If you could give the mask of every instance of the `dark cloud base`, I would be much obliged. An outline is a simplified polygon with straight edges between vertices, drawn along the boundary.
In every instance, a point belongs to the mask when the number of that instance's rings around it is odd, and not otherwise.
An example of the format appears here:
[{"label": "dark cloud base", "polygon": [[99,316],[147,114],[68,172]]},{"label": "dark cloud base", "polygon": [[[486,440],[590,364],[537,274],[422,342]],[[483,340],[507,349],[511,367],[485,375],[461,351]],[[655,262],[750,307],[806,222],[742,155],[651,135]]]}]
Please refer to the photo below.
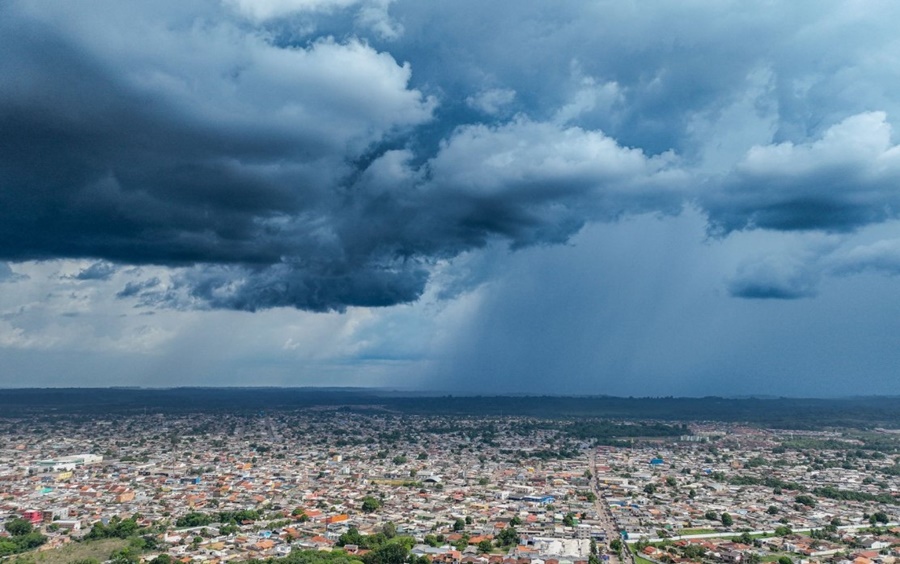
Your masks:
[{"label": "dark cloud base", "polygon": [[[552,14],[531,3],[517,11],[473,5],[477,18],[397,1],[391,8],[395,25],[366,28],[355,5],[321,14],[295,12],[261,22],[219,3],[151,10],[136,4],[108,4],[94,14],[11,1],[0,7],[0,220],[0,259],[14,261],[77,257],[101,260],[75,276],[80,280],[110,280],[118,265],[160,265],[178,268],[170,282],[153,279],[129,282],[117,296],[160,307],[205,307],[249,310],[286,306],[317,311],[408,303],[422,296],[434,264],[500,240],[514,249],[566,242],[586,224],[646,212],[676,214],[689,202],[707,215],[711,232],[723,236],[742,230],[850,232],[898,217],[900,171],[887,114],[869,105],[842,102],[830,78],[811,85],[808,104],[790,98],[786,81],[817,70],[820,57],[786,50],[804,30],[750,13],[708,29],[699,24],[710,15],[686,8],[640,20],[612,5],[602,19],[578,3],[564,3]],[[702,140],[689,140],[692,119],[723,113],[761,67],[773,74],[770,103],[781,111],[777,142],[751,146],[741,160],[716,175],[694,167]],[[772,281],[764,278],[733,282],[728,291],[736,297],[787,299],[815,295],[814,284],[805,279]],[[836,106],[811,107],[811,100],[833,98]],[[493,25],[512,16],[515,26]],[[604,26],[601,35],[583,21]]]}]

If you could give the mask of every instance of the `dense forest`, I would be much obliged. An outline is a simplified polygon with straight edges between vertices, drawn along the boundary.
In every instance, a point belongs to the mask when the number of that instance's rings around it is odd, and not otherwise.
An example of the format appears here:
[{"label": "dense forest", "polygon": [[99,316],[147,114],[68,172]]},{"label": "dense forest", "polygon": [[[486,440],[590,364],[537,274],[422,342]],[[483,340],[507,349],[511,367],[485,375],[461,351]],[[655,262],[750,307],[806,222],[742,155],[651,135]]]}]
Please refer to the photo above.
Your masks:
[{"label": "dense forest", "polygon": [[[602,396],[498,396],[418,395],[363,388],[182,388],[160,389],[126,388],[50,388],[46,389],[8,389],[0,391],[0,413],[7,417],[64,414],[71,416],[106,414],[220,412],[255,414],[261,412],[327,407],[352,411],[372,410],[405,414],[460,416],[510,415],[554,419],[595,418],[642,421],[704,421],[741,422],[788,429],[900,427],[900,397],[860,397],[837,399],[766,398],[728,398],[714,397],[692,398],[629,398]],[[628,431],[662,435],[679,433],[679,429],[648,426]],[[603,435],[603,429],[582,427],[573,430],[573,435],[592,436]]]}]

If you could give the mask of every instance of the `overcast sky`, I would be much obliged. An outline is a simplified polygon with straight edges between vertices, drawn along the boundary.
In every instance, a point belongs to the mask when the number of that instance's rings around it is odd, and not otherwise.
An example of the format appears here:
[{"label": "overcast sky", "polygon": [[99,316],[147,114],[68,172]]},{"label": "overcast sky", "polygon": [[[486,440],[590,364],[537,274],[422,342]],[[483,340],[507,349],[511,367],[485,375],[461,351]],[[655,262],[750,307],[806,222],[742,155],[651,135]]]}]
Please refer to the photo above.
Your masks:
[{"label": "overcast sky", "polygon": [[354,385],[481,393],[831,396],[900,393],[900,33],[900,3],[886,1],[542,1],[268,0],[35,2],[7,0],[0,10],[0,386]]}]

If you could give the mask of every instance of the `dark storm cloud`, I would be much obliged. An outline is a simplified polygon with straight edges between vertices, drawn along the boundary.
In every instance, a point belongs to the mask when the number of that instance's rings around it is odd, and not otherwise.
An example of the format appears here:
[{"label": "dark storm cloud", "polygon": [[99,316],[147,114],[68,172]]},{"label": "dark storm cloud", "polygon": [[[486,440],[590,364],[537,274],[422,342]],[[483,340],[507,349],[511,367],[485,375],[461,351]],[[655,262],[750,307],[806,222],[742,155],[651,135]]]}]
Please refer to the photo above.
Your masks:
[{"label": "dark storm cloud", "polygon": [[[885,18],[860,17],[874,25],[826,68],[821,61],[819,46],[857,33],[829,25],[837,9],[813,19],[801,2],[762,11],[754,2],[737,11],[711,1],[640,14],[627,5],[563,2],[549,11],[544,2],[446,4],[399,2],[235,2],[98,3],[89,13],[79,6],[10,1],[0,6],[0,229],[0,259],[92,258],[119,264],[158,264],[179,269],[166,282],[129,282],[119,295],[157,306],[255,309],[288,306],[319,311],[410,302],[422,295],[434,264],[500,240],[514,249],[567,241],[586,224],[644,212],[677,215],[687,201],[695,202],[720,234],[747,229],[847,231],[895,217],[900,169],[886,113],[866,111],[893,106],[877,87],[847,102],[845,84],[875,85],[870,71],[856,63],[862,49],[881,46]],[[750,75],[767,77],[754,107],[778,109],[774,136],[756,144],[739,163],[721,163],[714,175],[697,166],[708,140],[693,133],[702,120],[712,121],[745,93]],[[792,281],[753,272],[731,287],[734,295],[800,296]],[[109,279],[102,261],[75,276],[82,279]]]},{"label": "dark storm cloud", "polygon": [[116,266],[107,262],[99,261],[92,264],[71,277],[77,280],[109,280],[117,270]]},{"label": "dark storm cloud", "polygon": [[160,284],[159,278],[154,277],[146,280],[128,282],[122,290],[116,294],[116,297],[121,298],[127,298],[141,295],[143,293],[147,290],[155,287]]},{"label": "dark storm cloud", "polygon": [[[75,33],[55,15],[28,5],[6,4],[0,30],[0,75],[7,77],[0,89],[0,257],[16,260],[58,257],[96,257],[129,264],[200,265],[233,265],[236,272],[256,276],[255,284],[269,284],[269,290],[248,288],[246,300],[224,301],[198,287],[195,292],[217,306],[251,308],[284,305],[329,309],[355,303],[387,304],[414,299],[421,290],[419,267],[384,265],[388,251],[352,249],[345,242],[353,224],[340,225],[340,209],[355,196],[344,194],[341,177],[352,171],[346,163],[373,142],[429,118],[432,102],[406,87],[410,70],[359,42],[318,41],[302,50],[280,50],[236,26],[193,15],[198,27],[162,32],[137,16],[125,45],[157,39],[140,60],[103,56],[82,34],[88,31],[123,39],[76,13]],[[101,267],[90,268],[79,277],[106,277]],[[143,288],[132,282],[119,296],[132,296]],[[328,280],[341,281],[328,297]],[[181,57],[179,64],[168,64],[168,57]],[[307,262],[295,268],[292,257]]]},{"label": "dark storm cloud", "polygon": [[815,296],[815,280],[810,280],[804,275],[785,276],[781,273],[764,272],[754,273],[753,277],[746,276],[732,281],[728,288],[729,294],[735,297],[754,299],[778,299],[789,300]]},{"label": "dark storm cloud", "polygon": [[[430,118],[434,102],[408,86],[410,68],[360,42],[317,39],[303,48],[279,48],[214,12],[209,20],[202,14],[180,14],[194,27],[159,31],[152,12],[121,22],[133,36],[100,28],[95,20],[73,13],[74,23],[31,4],[6,6],[0,46],[9,55],[0,62],[0,75],[18,77],[0,87],[0,199],[0,257],[16,260],[62,257],[93,257],[126,264],[160,264],[187,268],[168,290],[147,291],[159,283],[130,282],[118,295],[171,303],[174,295],[186,296],[200,305],[251,310],[285,305],[315,310],[340,309],[348,305],[381,306],[416,300],[424,290],[429,264],[501,238],[515,247],[566,240],[588,220],[650,208],[676,212],[680,206],[679,175],[670,158],[649,158],[638,149],[626,149],[601,133],[557,122],[536,122],[523,117],[497,126],[464,126],[453,131],[433,156],[425,161],[408,150],[377,151],[377,145]],[[105,41],[123,46],[121,55],[97,46],[88,33],[109,34]],[[377,155],[357,171],[352,164],[375,148]],[[100,276],[99,267],[78,276]],[[138,50],[136,42],[157,41]],[[112,21],[124,16],[113,8]]]}]

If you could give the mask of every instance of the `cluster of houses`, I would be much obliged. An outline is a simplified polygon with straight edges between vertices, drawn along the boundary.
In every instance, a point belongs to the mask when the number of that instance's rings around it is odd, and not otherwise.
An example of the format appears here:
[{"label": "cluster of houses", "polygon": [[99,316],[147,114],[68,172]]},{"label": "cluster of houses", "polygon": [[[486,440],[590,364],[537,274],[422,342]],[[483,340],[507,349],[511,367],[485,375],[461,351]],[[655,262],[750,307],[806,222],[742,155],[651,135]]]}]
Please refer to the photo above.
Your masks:
[{"label": "cluster of houses", "polygon": [[[890,554],[894,541],[879,549],[862,545],[872,514],[886,515],[893,524],[900,512],[882,496],[900,493],[899,477],[884,470],[895,462],[890,458],[849,457],[839,450],[785,450],[783,434],[751,428],[695,425],[692,434],[679,439],[639,440],[624,449],[573,441],[558,429],[515,417],[446,419],[334,410],[270,414],[165,416],[152,414],[103,421],[48,419],[0,422],[0,522],[17,517],[28,518],[50,538],[45,550],[77,540],[97,524],[131,517],[159,538],[161,550],[179,559],[214,562],[282,556],[298,549],[333,550],[351,528],[364,535],[378,533],[388,526],[417,540],[413,553],[438,562],[480,564],[582,564],[595,548],[602,559],[612,539],[656,542],[641,549],[648,560],[684,561],[674,543],[704,543],[704,552],[716,560],[738,562],[761,550],[792,554],[797,559],[846,554],[850,545]],[[765,535],[784,525],[799,533],[839,523],[847,541],[804,545],[806,537],[768,536],[763,547],[714,538],[746,530]],[[823,486],[869,495],[841,500],[813,495],[814,503],[798,503],[798,497]],[[255,518],[223,526],[213,516],[252,509]],[[500,550],[494,540],[510,526],[518,532],[518,543]],[[197,513],[211,516],[206,526],[179,526],[179,519]],[[603,517],[610,509],[615,521],[613,531]],[[350,543],[342,549],[352,553],[365,552]]]},{"label": "cluster of houses", "polygon": [[[547,445],[557,441],[550,431],[518,432],[503,421],[462,420],[451,427],[439,418],[407,418],[403,421],[366,414],[315,412],[286,418],[280,415],[163,417],[155,415],[60,425],[49,422],[9,422],[0,437],[0,520],[27,515],[50,537],[49,549],[87,534],[95,523],[134,517],[140,526],[152,528],[172,556],[224,560],[280,556],[299,549],[331,550],[351,527],[363,534],[376,534],[387,524],[423,543],[413,551],[441,561],[488,560],[498,554],[481,554],[479,542],[494,539],[505,527],[515,527],[522,543],[514,558],[540,564],[571,564],[587,560],[589,539],[606,537],[597,520],[597,503],[590,498],[589,458],[586,453],[562,460],[546,456]],[[215,522],[203,527],[178,527],[178,519],[195,512],[209,515],[250,509],[256,511],[259,518],[226,528]],[[366,498],[378,499],[377,511],[363,509]],[[443,539],[436,547],[423,544],[428,535]]]}]

